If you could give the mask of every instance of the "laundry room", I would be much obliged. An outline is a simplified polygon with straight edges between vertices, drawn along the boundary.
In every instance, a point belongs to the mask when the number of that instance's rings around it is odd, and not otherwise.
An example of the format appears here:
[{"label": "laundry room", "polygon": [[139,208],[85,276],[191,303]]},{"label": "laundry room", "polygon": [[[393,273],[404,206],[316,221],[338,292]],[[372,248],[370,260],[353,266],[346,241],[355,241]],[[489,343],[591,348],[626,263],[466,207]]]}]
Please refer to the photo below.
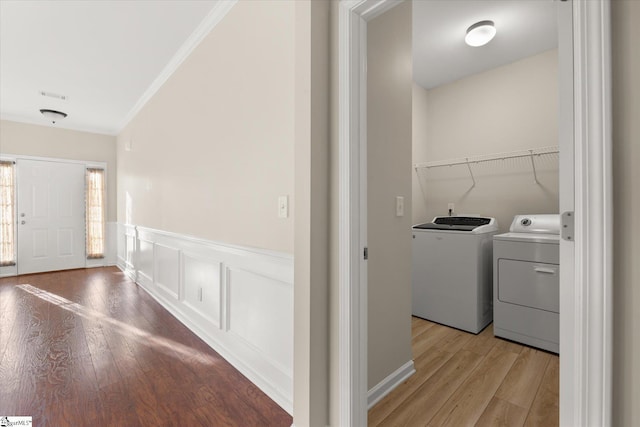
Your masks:
[{"label": "laundry room", "polygon": [[[427,2],[413,3],[412,17],[413,21],[412,156],[413,166],[412,186],[413,260],[414,314],[429,318],[429,313],[419,311],[419,298],[433,300],[434,309],[446,312],[467,311],[437,300],[438,296],[445,296],[455,284],[466,280],[460,275],[466,264],[479,264],[469,275],[482,276],[487,288],[491,287],[493,264],[490,258],[493,235],[509,231],[514,218],[519,215],[556,215],[559,209],[558,50],[557,10],[553,2]],[[425,259],[427,247],[415,245],[425,228],[442,233],[463,234],[450,250],[437,243]],[[469,22],[479,19],[467,29],[465,43],[450,44],[446,35],[463,17]],[[476,334],[492,321],[490,288],[485,290],[484,302],[479,303],[485,320],[467,330]],[[421,280],[433,283],[438,280],[428,274],[441,275],[443,289],[426,294],[416,294],[416,282]],[[486,237],[474,242],[467,237],[471,234],[481,235],[483,230]],[[441,225],[420,227],[438,217]],[[455,321],[442,323],[465,329]],[[476,34],[487,39],[477,41],[470,39]],[[429,268],[427,258],[439,267]],[[541,217],[551,221],[554,228],[554,217]],[[468,249],[478,244],[476,253]],[[461,314],[449,314],[453,319]],[[437,241],[448,240],[438,236]]]},{"label": "laundry room", "polygon": [[[370,387],[415,368],[417,372],[369,410],[369,425],[403,425],[417,418],[435,425],[445,421],[469,425],[488,418],[496,407],[513,409],[519,415],[512,425],[523,425],[525,421],[553,425],[558,422],[559,320],[560,146],[562,103],[560,92],[562,63],[557,1],[442,1],[413,1],[411,7],[411,34],[412,86],[398,83],[404,78],[406,54],[390,50],[393,42],[383,35],[398,34],[403,12],[390,10],[387,27],[370,22],[368,32],[368,185],[369,379]],[[404,312],[400,285],[405,280],[404,239],[411,238],[411,338],[413,365],[405,364],[384,378],[383,363],[391,364],[392,353],[375,350],[382,347],[381,336],[391,343],[400,362],[403,356],[400,333],[384,335],[403,320],[392,314]],[[398,167],[405,158],[404,109],[410,97],[411,177]],[[485,45],[475,46],[464,39],[476,27],[494,34]],[[504,278],[503,304],[498,307],[499,322],[494,322],[498,268]],[[395,200],[395,220],[383,220],[391,195]],[[403,215],[410,216],[411,235],[405,235]],[[410,179],[411,196],[403,194],[405,179]],[[394,94],[387,86],[395,84],[398,89]],[[394,137],[398,143],[393,147],[387,142]],[[493,378],[484,384],[479,378]]]},{"label": "laundry room", "polygon": [[[450,215],[477,214],[496,218],[501,232],[507,231],[514,215],[529,213],[558,213],[558,71],[557,34],[555,27],[555,9],[552,2],[539,2],[546,6],[550,28],[517,33],[521,39],[515,48],[510,40],[503,41],[512,30],[501,26],[494,39],[485,46],[475,48],[459,44],[459,50],[442,55],[441,38],[433,36],[444,31],[448,22],[440,15],[432,12],[433,2],[414,2],[413,13],[414,84],[413,89],[413,202],[412,223],[428,222],[436,216]],[[497,12],[477,12],[467,12],[471,16],[496,16]],[[511,2],[498,2],[503,10]],[[449,12],[457,14],[457,8],[449,7]],[[479,4],[488,3],[494,6],[496,2],[473,2]]]},{"label": "laundry room", "polygon": [[[413,315],[474,333],[480,333],[494,319],[494,297],[510,295],[520,306],[532,305],[545,312],[541,319],[513,315],[554,329],[552,333],[529,331],[501,336],[558,352],[558,300],[557,235],[559,231],[559,94],[557,9],[553,2],[459,2],[451,3],[418,1],[413,4],[413,30],[412,151],[413,169],[412,198],[413,248],[412,253]],[[546,302],[529,302],[540,298],[527,283],[513,290],[493,288],[505,261],[492,259],[492,247],[501,245],[505,233],[511,231],[526,233],[533,230],[533,235],[554,234],[555,241],[546,241],[556,255],[546,259],[526,258],[516,267],[521,277],[526,277],[530,268],[538,268],[530,279],[539,294],[544,289]],[[464,43],[447,46],[448,40],[444,36],[463,16],[470,22]],[[476,43],[471,37],[477,34],[488,37]],[[536,340],[541,335],[550,340],[549,344]],[[547,309],[556,321],[548,322]],[[548,244],[532,250],[542,252]]]}]

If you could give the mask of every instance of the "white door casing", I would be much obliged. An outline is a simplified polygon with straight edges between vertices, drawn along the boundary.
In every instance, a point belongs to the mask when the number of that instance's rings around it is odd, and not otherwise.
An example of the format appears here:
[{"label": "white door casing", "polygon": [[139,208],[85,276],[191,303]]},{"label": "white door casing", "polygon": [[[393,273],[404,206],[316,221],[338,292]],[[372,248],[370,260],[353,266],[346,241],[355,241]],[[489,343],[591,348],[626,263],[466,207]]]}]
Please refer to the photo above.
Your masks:
[{"label": "white door casing", "polygon": [[[564,353],[560,360],[560,425],[591,426],[610,426],[612,421],[611,406],[612,384],[612,267],[613,221],[611,86],[611,51],[610,0],[574,0],[572,4],[573,22],[573,168],[575,235],[573,272],[561,272],[561,280],[572,280],[568,283],[561,282],[560,307],[560,351]],[[571,245],[563,240],[560,248],[561,264]],[[564,202],[561,188],[561,210]]]},{"label": "white door casing", "polygon": [[18,159],[16,172],[17,184],[17,211],[18,231],[17,235],[18,253],[18,274],[23,274],[85,267],[85,193],[85,168],[84,164],[51,161]]},{"label": "white door casing", "polygon": [[[573,426],[592,425],[609,426],[611,422],[611,361],[612,335],[611,320],[612,248],[610,50],[609,0],[560,2],[560,38],[565,42],[572,40],[570,56],[561,48],[560,70],[572,67],[572,81],[561,80],[561,85],[569,84],[570,90],[561,88],[561,120],[570,122],[570,126],[560,126],[561,148],[560,209],[576,211],[574,241],[563,241],[561,248],[562,270],[560,304],[560,347],[565,357],[561,358],[560,381],[560,425]],[[361,204],[367,186],[362,172],[367,166],[361,153],[366,152],[366,22],[398,4],[398,0],[342,0],[339,9],[339,245],[340,317],[339,357],[340,425],[366,425],[367,413],[367,315],[366,310],[367,286],[361,251],[366,244],[366,207]]]}]

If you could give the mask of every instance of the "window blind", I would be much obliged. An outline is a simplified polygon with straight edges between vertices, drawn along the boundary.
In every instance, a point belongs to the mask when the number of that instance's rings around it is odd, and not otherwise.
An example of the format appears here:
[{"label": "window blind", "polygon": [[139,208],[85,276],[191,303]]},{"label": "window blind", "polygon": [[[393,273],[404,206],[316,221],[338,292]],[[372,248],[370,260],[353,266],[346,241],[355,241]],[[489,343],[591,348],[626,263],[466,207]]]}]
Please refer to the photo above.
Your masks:
[{"label": "window blind", "polygon": [[87,258],[91,259],[104,258],[105,234],[105,181],[104,183],[105,174],[103,169],[87,168],[86,173],[86,246]]},{"label": "window blind", "polygon": [[15,192],[14,161],[0,161],[0,266],[8,266],[15,265]]}]

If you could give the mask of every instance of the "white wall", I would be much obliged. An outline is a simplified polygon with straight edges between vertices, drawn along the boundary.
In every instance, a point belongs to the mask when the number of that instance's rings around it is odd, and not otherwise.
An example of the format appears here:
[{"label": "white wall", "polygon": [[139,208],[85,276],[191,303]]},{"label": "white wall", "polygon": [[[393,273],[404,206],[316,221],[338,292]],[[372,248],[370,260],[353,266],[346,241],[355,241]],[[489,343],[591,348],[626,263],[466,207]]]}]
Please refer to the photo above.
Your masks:
[{"label": "white wall", "polygon": [[637,43],[640,38],[640,2],[633,0],[614,0],[611,7],[612,21],[613,142],[614,256],[613,288],[614,294],[613,392],[613,426],[640,426],[640,334],[638,328],[640,324],[640,228],[638,220],[640,212],[640,117],[640,50]]},{"label": "white wall", "polygon": [[[293,253],[294,132],[294,2],[283,1],[275,2],[240,1],[199,45],[140,112],[118,136],[118,221],[228,243]],[[290,197],[290,216],[286,219],[278,218],[277,199],[282,194]]]},{"label": "white wall", "polygon": [[46,157],[85,161],[106,162],[107,166],[107,222],[116,221],[116,138],[112,136],[48,127],[3,120],[0,123],[0,154],[10,154],[39,157]]},{"label": "white wall", "polygon": [[[303,391],[294,396],[293,374],[294,344],[294,294],[298,302],[300,292],[310,294],[309,279],[293,285],[294,206],[302,206],[294,195],[294,168],[299,144],[303,151],[310,148],[310,141],[293,138],[304,133],[303,115],[298,116],[297,75],[309,82],[309,68],[298,70],[296,51],[296,2],[285,1],[269,2],[239,1],[207,36],[117,137],[118,179],[119,265],[178,317],[290,413]],[[278,199],[282,194],[289,197],[289,218],[278,218]],[[309,339],[310,319],[295,327],[302,339]],[[307,352],[294,355],[306,366],[310,356],[322,356]],[[301,319],[309,309],[298,303]],[[300,45],[300,53],[310,53],[310,46]],[[296,279],[305,273],[295,265]],[[302,193],[309,195],[311,189],[301,184]],[[310,234],[299,241],[311,244]],[[326,318],[326,303],[320,316]],[[326,416],[326,403],[320,410]],[[308,138],[312,129],[306,126]]]},{"label": "white wall", "polygon": [[[413,163],[462,158],[558,145],[557,106],[558,101],[557,50],[554,49],[486,72],[480,73],[428,91],[414,84],[413,117]],[[526,213],[558,213],[558,155],[543,155],[535,161],[539,184],[535,183],[529,158],[516,159],[472,165],[477,186],[471,188],[472,182],[466,165],[413,171],[413,223],[429,222],[434,216],[447,214],[447,203],[454,202],[456,214],[469,213],[497,217],[501,230],[507,230],[514,215]]]},{"label": "white wall", "polygon": [[294,346],[294,425],[299,426],[324,426],[328,425],[329,395],[329,332],[327,327],[329,322],[329,233],[329,148],[328,144],[329,134],[329,42],[329,3],[309,0],[296,0],[295,5],[295,206],[296,213],[295,228],[295,239]]},{"label": "white wall", "polygon": [[[368,384],[371,389],[395,371],[412,360],[411,343],[411,191],[412,51],[411,31],[412,21],[412,2],[405,2],[368,22],[367,107],[367,151],[368,245],[369,251],[368,276]],[[401,217],[396,216],[396,196],[404,197],[406,214]]]}]

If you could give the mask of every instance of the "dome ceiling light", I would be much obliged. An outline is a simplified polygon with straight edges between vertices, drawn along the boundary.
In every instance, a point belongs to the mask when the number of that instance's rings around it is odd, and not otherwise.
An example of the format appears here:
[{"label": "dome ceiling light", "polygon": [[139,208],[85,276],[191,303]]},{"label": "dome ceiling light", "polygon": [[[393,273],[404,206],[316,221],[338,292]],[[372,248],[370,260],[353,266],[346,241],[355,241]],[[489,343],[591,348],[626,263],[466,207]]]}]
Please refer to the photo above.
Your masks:
[{"label": "dome ceiling light", "polygon": [[47,109],[40,109],[39,111],[47,118],[53,123],[55,124],[57,120],[60,120],[68,116],[67,115],[66,113],[55,110]]},{"label": "dome ceiling light", "polygon": [[469,46],[476,47],[482,46],[488,43],[493,39],[496,34],[496,29],[493,21],[489,20],[484,20],[486,21],[481,21],[474,24],[469,27],[466,32],[465,41]]}]

